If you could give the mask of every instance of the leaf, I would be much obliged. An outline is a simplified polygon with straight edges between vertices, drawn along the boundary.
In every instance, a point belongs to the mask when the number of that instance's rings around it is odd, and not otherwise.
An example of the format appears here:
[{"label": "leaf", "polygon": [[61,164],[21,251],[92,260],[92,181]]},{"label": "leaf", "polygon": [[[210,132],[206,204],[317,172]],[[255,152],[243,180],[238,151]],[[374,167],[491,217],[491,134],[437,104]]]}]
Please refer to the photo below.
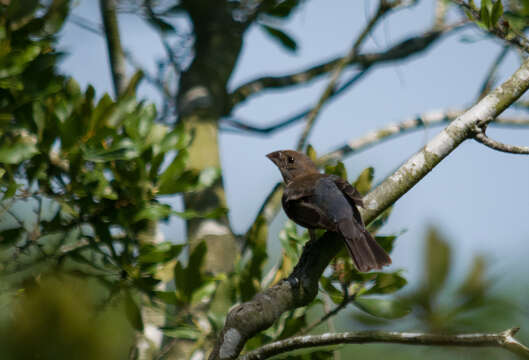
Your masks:
[{"label": "leaf", "polygon": [[490,14],[487,4],[488,2],[490,5],[490,0],[482,0],[481,8],[480,13],[480,18],[481,22],[487,29],[491,27],[491,23]]},{"label": "leaf", "polygon": [[286,18],[290,16],[295,8],[300,4],[300,0],[285,0],[276,5],[266,12],[266,14],[270,16],[282,18]]},{"label": "leaf", "polygon": [[172,208],[166,204],[160,204],[156,203],[154,204],[150,204],[138,212],[133,218],[133,222],[137,222],[143,220],[158,220],[166,218],[172,214],[173,212]]},{"label": "leaf", "polygon": [[276,28],[271,27],[267,25],[261,25],[261,28],[270,36],[275,40],[279,42],[285,49],[289,51],[294,52],[297,50],[297,43],[288,35],[282,31]]},{"label": "leaf", "polygon": [[125,311],[127,318],[134,329],[139,331],[143,331],[143,323],[140,309],[132,297],[129,291],[125,291],[125,300],[124,298],[125,305]]},{"label": "leaf", "polygon": [[338,304],[342,303],[342,302],[344,298],[344,294],[335,287],[330,279],[324,276],[323,275],[320,279],[320,285],[321,283],[323,289],[327,294],[333,302],[333,303]]},{"label": "leaf", "polygon": [[383,211],[380,215],[367,226],[367,230],[371,233],[374,234],[378,232],[379,230],[388,220],[393,208],[392,207],[388,207],[387,209]]},{"label": "leaf", "polygon": [[450,268],[451,260],[451,250],[447,243],[435,228],[431,227],[428,232],[426,241],[425,268],[424,278],[423,281],[426,294],[431,297],[438,293],[445,283]]},{"label": "leaf", "polygon": [[466,296],[473,297],[481,295],[485,290],[487,286],[487,283],[485,279],[486,262],[484,256],[476,256],[474,258],[472,266],[470,271],[467,275],[464,281],[458,290],[459,293]]},{"label": "leaf", "polygon": [[495,27],[503,13],[503,8],[502,1],[500,0],[496,0],[492,8],[491,21],[491,26],[494,27]]},{"label": "leaf", "polygon": [[23,233],[27,231],[24,228],[20,227],[19,228],[15,228],[1,231],[0,234],[0,246],[4,247],[9,246],[16,243],[20,240],[21,240]]},{"label": "leaf", "polygon": [[217,288],[217,282],[213,280],[209,280],[206,282],[201,286],[195,290],[193,292],[191,299],[191,304],[196,305],[194,304],[198,304],[201,302],[205,299],[211,299],[212,296]]},{"label": "leaf", "polygon": [[362,171],[354,183],[353,186],[363,195],[367,194],[371,189],[372,183],[374,176],[374,168],[372,167],[368,167]]},{"label": "leaf", "polygon": [[4,143],[0,145],[0,163],[9,164],[16,164],[20,163],[25,160],[29,159],[35,155],[39,153],[35,143],[35,139],[34,139],[29,136],[23,137],[17,137],[14,143]]},{"label": "leaf", "polygon": [[201,270],[207,249],[206,243],[202,241],[195,247],[191,253],[187,267],[183,267],[180,262],[177,262],[174,269],[174,277],[176,290],[181,294],[184,301],[189,303],[194,291],[203,285],[203,278]]},{"label": "leaf", "polygon": [[185,245],[179,244],[176,245],[169,242],[163,242],[155,245],[151,244],[145,245],[140,248],[140,253],[138,257],[138,262],[143,263],[161,263],[169,261],[176,258],[181,252],[184,246]]},{"label": "leaf", "polygon": [[105,149],[101,150],[97,149],[92,149],[83,147],[84,157],[85,160],[96,162],[106,162],[120,160],[129,160],[139,157],[139,152],[137,146],[129,139],[123,139],[110,147],[109,149]]},{"label": "leaf", "polygon": [[394,319],[403,317],[407,315],[411,310],[404,302],[394,299],[381,299],[373,298],[357,297],[353,302],[358,308],[367,313],[373,316],[388,319]]},{"label": "leaf", "polygon": [[347,172],[344,165],[341,161],[338,161],[336,165],[329,165],[325,166],[325,173],[327,174],[340,176],[342,179],[347,180]]},{"label": "leaf", "polygon": [[373,287],[367,291],[362,295],[381,294],[385,294],[392,293],[402,288],[407,284],[407,280],[403,277],[397,272],[393,273],[378,273],[375,278]]},{"label": "leaf", "polygon": [[181,303],[178,299],[175,292],[173,291],[154,291],[154,296],[163,302],[167,304],[174,305],[180,305]]},{"label": "leaf", "polygon": [[166,336],[179,339],[183,339],[195,341],[200,337],[200,331],[194,327],[188,326],[179,326],[177,327],[165,327],[161,329]]},{"label": "leaf", "polygon": [[194,210],[187,210],[183,212],[177,212],[175,211],[171,213],[173,214],[187,220],[190,219],[200,218],[215,219],[225,215],[229,212],[227,208],[220,207],[209,212],[201,213]]},{"label": "leaf", "polygon": [[312,145],[309,144],[306,150],[306,154],[312,161],[316,162],[317,160],[317,154],[315,150]]},{"label": "leaf", "polygon": [[395,239],[396,241],[397,236],[393,235],[389,236],[375,236],[376,240],[379,244],[387,253],[391,253],[393,249],[394,243]]},{"label": "leaf", "polygon": [[166,170],[160,175],[158,186],[158,194],[162,195],[167,194],[172,194],[178,192],[181,187],[178,181],[184,171],[186,162],[188,157],[188,151],[184,149],[180,150]]}]

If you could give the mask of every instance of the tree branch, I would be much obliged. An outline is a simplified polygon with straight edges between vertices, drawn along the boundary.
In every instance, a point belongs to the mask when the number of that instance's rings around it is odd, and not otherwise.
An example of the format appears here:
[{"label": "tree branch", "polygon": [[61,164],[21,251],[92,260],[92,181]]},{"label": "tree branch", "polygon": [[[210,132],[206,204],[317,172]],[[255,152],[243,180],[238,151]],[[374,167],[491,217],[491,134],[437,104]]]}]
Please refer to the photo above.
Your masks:
[{"label": "tree branch", "polygon": [[113,83],[115,94],[117,98],[126,88],[126,68],[124,55],[121,44],[116,12],[116,0],[100,0],[100,8],[105,34]]},{"label": "tree branch", "polygon": [[[278,76],[266,76],[258,78],[240,86],[233,91],[230,95],[231,103],[230,109],[244,101],[249,97],[258,93],[265,89],[277,89],[307,83],[312,80],[333,70],[343,58],[339,57],[293,74]],[[366,68],[379,63],[398,61],[419,53],[425,50],[443,35],[455,29],[459,28],[462,24],[458,24],[448,25],[443,28],[428,31],[418,36],[411,37],[382,52],[362,54],[358,54],[352,57],[346,65],[351,65],[355,64],[362,68]]]},{"label": "tree branch", "polygon": [[[309,241],[303,250],[302,256],[288,279],[256,295],[252,300],[234,307],[229,313],[224,327],[219,336],[209,359],[233,359],[237,357],[247,340],[259,332],[267,328],[285,312],[310,303],[317,294],[319,278],[330,261],[343,246],[342,240],[337,233],[328,232],[314,241]],[[529,87],[529,60],[526,60],[516,72],[505,82],[452,122],[422,149],[414,155],[392,175],[363,198],[367,208],[361,211],[363,220],[368,224],[409,190],[466,139],[474,137],[473,129],[479,124],[487,124],[521,96]]]},{"label": "tree branch", "polygon": [[356,55],[360,46],[379,20],[383,18],[388,12],[401,2],[396,1],[392,4],[385,0],[380,0],[377,10],[355,41],[349,53],[337,63],[330,80],[314,108],[312,108],[307,117],[305,126],[299,139],[296,148],[299,151],[303,149],[306,144],[309,134],[315,123],[316,119],[324,104],[331,96],[334,91],[339,78],[345,67]]},{"label": "tree branch", "polygon": [[485,132],[486,129],[481,127],[476,128],[475,140],[488,147],[498,151],[515,154],[529,154],[529,147],[525,146],[518,146],[506,144],[499,142],[488,137]]},{"label": "tree branch", "polygon": [[455,346],[478,347],[497,347],[505,349],[515,354],[523,356],[525,358],[529,358],[529,348],[524,345],[515,339],[514,335],[518,332],[519,328],[512,328],[499,333],[478,333],[447,335],[441,334],[374,331],[365,331],[338,333],[329,333],[318,335],[299,336],[290,338],[265,345],[242,356],[240,360],[263,360],[275,355],[298,349],[321,346],[326,346],[340,344],[389,343],[417,345]]},{"label": "tree branch", "polygon": [[[429,126],[436,126],[449,123],[465,112],[461,110],[450,109],[442,111],[430,111],[405,120],[397,124],[393,123],[372,131],[362,136],[351,140],[345,144],[326,154],[320,157],[317,162],[322,165],[334,161],[340,160],[347,156],[367,149],[384,141],[386,141],[398,136],[425,128]],[[490,125],[505,127],[514,127],[529,126],[529,117],[498,117]]]}]

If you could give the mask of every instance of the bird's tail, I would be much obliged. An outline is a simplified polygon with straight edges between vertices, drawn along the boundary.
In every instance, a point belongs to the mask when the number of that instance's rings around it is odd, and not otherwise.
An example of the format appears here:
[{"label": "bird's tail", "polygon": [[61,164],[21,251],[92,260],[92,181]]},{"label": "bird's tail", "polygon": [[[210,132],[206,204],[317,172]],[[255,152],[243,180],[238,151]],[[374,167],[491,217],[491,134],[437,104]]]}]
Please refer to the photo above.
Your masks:
[{"label": "bird's tail", "polygon": [[391,258],[364,227],[362,224],[350,219],[345,219],[338,222],[338,228],[344,239],[347,248],[352,258],[354,264],[357,269],[362,272],[366,272],[375,269],[380,269],[384,266],[391,264]]}]

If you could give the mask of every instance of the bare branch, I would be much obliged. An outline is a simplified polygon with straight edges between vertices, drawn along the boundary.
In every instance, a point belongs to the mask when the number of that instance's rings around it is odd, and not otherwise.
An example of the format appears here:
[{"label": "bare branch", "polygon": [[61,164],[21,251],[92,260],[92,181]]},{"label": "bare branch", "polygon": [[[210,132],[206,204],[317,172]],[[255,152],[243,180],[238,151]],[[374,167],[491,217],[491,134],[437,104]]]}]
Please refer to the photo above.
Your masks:
[{"label": "bare branch", "polygon": [[114,88],[116,97],[123,93],[126,88],[126,73],[125,60],[121,44],[116,12],[116,0],[100,0],[100,9],[103,22],[111,70]]},{"label": "bare branch", "polygon": [[[249,97],[265,89],[277,89],[307,83],[316,78],[333,70],[336,66],[343,58],[336,58],[331,60],[293,74],[278,76],[267,76],[258,78],[240,86],[233,91],[230,95],[231,103],[231,108],[246,100]],[[443,35],[455,29],[460,28],[462,24],[447,25],[445,28],[428,31],[418,36],[408,38],[388,49],[382,52],[362,54],[355,55],[346,65],[356,64],[361,68],[366,68],[376,64],[402,60],[410,56],[415,55],[425,50]]]},{"label": "bare branch", "polygon": [[[328,232],[319,238],[306,244],[301,257],[288,279],[256,295],[252,300],[234,307],[228,314],[225,325],[219,336],[209,359],[233,359],[237,357],[247,340],[259,332],[267,328],[285,312],[310,303],[317,294],[319,278],[330,261],[343,246],[342,240],[337,233]],[[408,191],[465,140],[474,136],[474,128],[479,124],[487,124],[514,102],[529,88],[529,60],[526,60],[516,72],[505,82],[452,122],[423,148],[406,162],[392,175],[363,198],[366,208],[361,211],[363,220],[368,224]]]},{"label": "bare branch", "polygon": [[502,63],[506,56],[509,50],[509,46],[504,46],[492,64],[489,70],[481,88],[478,98],[479,99],[486,95],[492,88],[494,84],[496,74],[500,64]]},{"label": "bare branch", "polygon": [[[273,125],[266,127],[260,127],[243,123],[234,119],[226,118],[221,120],[224,122],[241,130],[251,132],[262,135],[268,135],[274,132],[296,123],[304,118],[311,113],[313,107],[309,107],[286,119],[278,121]],[[333,99],[344,92],[367,74],[369,68],[366,68],[354,75],[342,85],[332,91],[324,105],[328,104],[331,99]]]},{"label": "bare branch", "polygon": [[[323,165],[330,162],[340,160],[349,155],[363,151],[373,146],[398,136],[425,128],[429,126],[436,126],[449,123],[465,112],[463,110],[449,109],[442,111],[430,111],[405,120],[399,123],[393,123],[372,131],[360,137],[351,140],[345,144],[322,156],[318,159],[318,163]],[[529,117],[501,117],[495,119],[490,125],[505,127],[514,127],[529,126]]]},{"label": "bare branch", "polygon": [[356,55],[360,46],[379,20],[385,16],[394,6],[398,5],[399,1],[392,4],[384,0],[380,0],[379,5],[377,10],[364,29],[355,41],[349,53],[337,63],[330,80],[327,86],[321,95],[315,107],[308,114],[304,128],[296,146],[297,150],[302,150],[306,144],[309,134],[315,123],[317,117],[326,101],[331,97],[339,78],[345,67]]},{"label": "bare branch", "polygon": [[476,347],[497,347],[505,349],[513,353],[529,359],[529,349],[514,338],[514,336],[519,330],[519,328],[512,328],[499,333],[477,333],[446,335],[445,334],[423,333],[390,332],[380,331],[365,331],[338,333],[329,333],[318,335],[313,335],[294,337],[268,344],[248,353],[241,357],[241,360],[263,360],[275,355],[298,349],[321,346],[326,346],[340,344],[391,343],[413,345],[455,346]]},{"label": "bare branch", "polygon": [[485,132],[486,128],[478,127],[476,129],[475,140],[492,149],[503,152],[515,154],[529,154],[529,147],[525,146],[518,146],[506,144],[499,142],[488,137]]}]

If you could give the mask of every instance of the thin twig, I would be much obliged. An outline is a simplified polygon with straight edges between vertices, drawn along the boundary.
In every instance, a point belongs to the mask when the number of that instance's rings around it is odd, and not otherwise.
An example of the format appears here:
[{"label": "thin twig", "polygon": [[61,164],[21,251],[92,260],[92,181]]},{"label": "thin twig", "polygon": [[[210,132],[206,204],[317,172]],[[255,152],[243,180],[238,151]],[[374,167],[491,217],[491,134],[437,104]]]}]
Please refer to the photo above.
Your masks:
[{"label": "thin twig", "polygon": [[529,154],[529,146],[518,146],[507,144],[505,144],[489,138],[486,134],[486,129],[481,127],[477,127],[475,137],[474,135],[475,140],[492,149],[502,152],[514,154],[525,154],[525,155]]},{"label": "thin twig", "polygon": [[488,93],[492,88],[494,84],[496,74],[500,64],[501,64],[507,54],[508,54],[509,48],[508,46],[504,46],[492,64],[489,70],[481,88],[479,94],[478,99],[480,99]]},{"label": "thin twig", "polygon": [[303,149],[305,146],[310,132],[314,126],[316,120],[325,102],[331,97],[340,76],[347,64],[355,57],[358,52],[359,48],[367,36],[372,30],[377,22],[389,11],[395,6],[384,0],[380,0],[379,5],[377,10],[366,26],[356,40],[348,54],[337,63],[330,80],[327,86],[321,95],[315,107],[310,112],[306,120],[305,126],[299,139],[296,148],[298,151]]},{"label": "thin twig", "polygon": [[396,332],[374,331],[365,331],[338,333],[328,333],[320,335],[308,335],[290,338],[265,345],[242,356],[240,360],[263,360],[275,355],[298,349],[313,347],[343,344],[389,343],[413,345],[483,347],[497,347],[505,349],[513,353],[529,359],[529,348],[524,345],[515,339],[514,335],[518,332],[519,328],[512,328],[502,332],[496,333],[475,333],[450,335],[430,333],[416,333]]}]

